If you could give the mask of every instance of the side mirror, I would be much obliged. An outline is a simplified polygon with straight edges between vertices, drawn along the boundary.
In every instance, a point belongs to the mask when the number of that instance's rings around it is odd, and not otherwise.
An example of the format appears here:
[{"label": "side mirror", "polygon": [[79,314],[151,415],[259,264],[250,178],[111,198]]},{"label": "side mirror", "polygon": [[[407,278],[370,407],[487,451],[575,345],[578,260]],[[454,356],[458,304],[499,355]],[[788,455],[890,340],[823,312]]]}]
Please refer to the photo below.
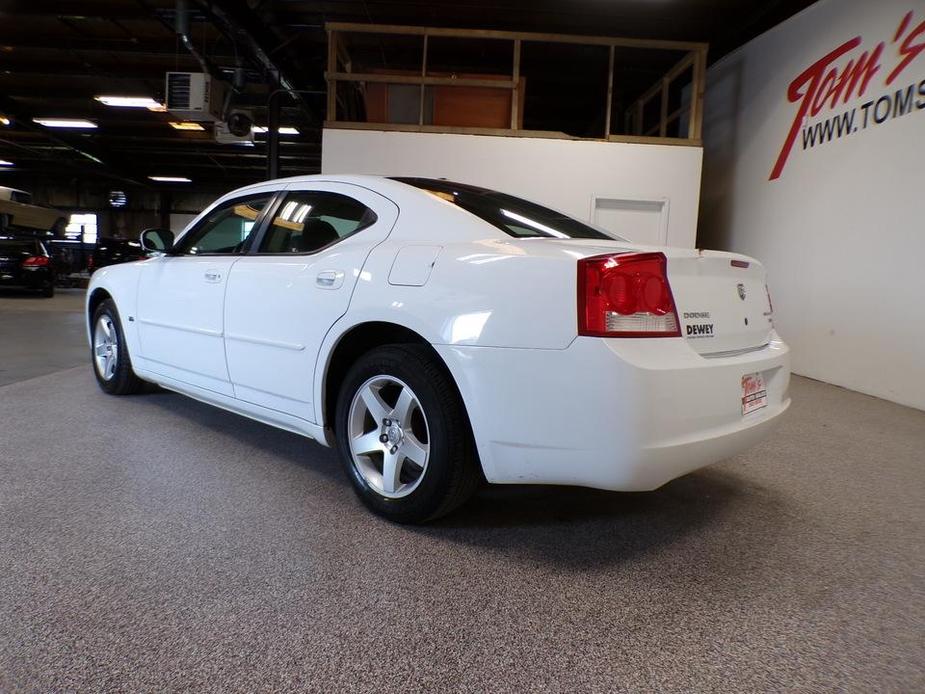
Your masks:
[{"label": "side mirror", "polygon": [[173,246],[175,238],[174,234],[171,230],[159,228],[152,228],[144,230],[141,234],[140,239],[142,247],[145,251],[165,253],[170,251]]}]

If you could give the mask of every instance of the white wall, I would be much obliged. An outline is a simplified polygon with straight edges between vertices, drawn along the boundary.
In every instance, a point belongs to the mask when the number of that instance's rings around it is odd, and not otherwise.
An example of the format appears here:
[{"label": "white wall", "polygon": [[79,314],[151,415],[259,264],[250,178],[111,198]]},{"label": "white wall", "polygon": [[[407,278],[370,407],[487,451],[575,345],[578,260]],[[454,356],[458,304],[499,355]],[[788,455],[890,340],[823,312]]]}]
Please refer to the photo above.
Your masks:
[{"label": "white wall", "polygon": [[667,245],[694,247],[699,199],[702,150],[696,146],[648,145],[553,139],[327,129],[323,132],[322,173],[353,173],[437,177],[488,187],[537,201],[583,220],[591,220],[592,197],[616,198],[631,204],[635,201],[666,201]]},{"label": "white wall", "polygon": [[[768,268],[777,329],[793,348],[793,367],[796,372],[925,410],[925,51],[912,60],[889,86],[885,81],[902,59],[899,51],[925,42],[925,2],[918,0],[822,0],[714,65],[708,73],[704,133],[704,179],[699,244],[756,255]],[[847,51],[832,63],[838,77],[851,60],[855,66],[865,50],[870,56],[883,41],[879,64],[861,95],[862,79],[849,94],[841,93],[833,110],[821,97],[819,111],[798,119],[800,99],[813,84],[798,85],[788,101],[790,83],[837,47]],[[804,149],[802,130],[853,109],[855,119],[849,134]],[[795,118],[798,136],[778,178],[771,175]],[[895,92],[913,85],[911,110],[896,106]],[[820,88],[840,84],[822,72]],[[879,108],[878,118],[889,112],[891,116],[876,124],[874,110]],[[904,28],[900,24],[908,11],[915,11]],[[864,128],[864,107],[869,101],[867,124]],[[853,48],[848,42],[858,37],[861,44]]]}]

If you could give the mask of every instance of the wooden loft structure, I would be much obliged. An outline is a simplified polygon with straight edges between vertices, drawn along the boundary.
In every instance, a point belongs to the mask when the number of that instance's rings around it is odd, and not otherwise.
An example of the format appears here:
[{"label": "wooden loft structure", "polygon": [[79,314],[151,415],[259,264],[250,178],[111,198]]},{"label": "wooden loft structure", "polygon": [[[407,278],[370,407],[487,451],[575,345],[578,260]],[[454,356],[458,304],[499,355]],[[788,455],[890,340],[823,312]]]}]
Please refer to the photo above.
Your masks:
[{"label": "wooden loft structure", "polygon": [[[524,45],[534,43],[603,47],[608,52],[607,81],[600,84],[599,106],[604,111],[603,126],[589,138],[618,142],[701,145],[705,69],[708,45],[704,43],[676,41],[520,32],[331,22],[325,26],[328,34],[326,127],[335,128],[567,138],[576,137],[557,130],[523,129],[524,90],[528,78],[521,72]],[[510,74],[430,70],[428,44],[440,39],[453,39],[462,47],[468,42],[506,42],[510,44]],[[614,97],[617,52],[623,49],[683,56],[618,113]],[[413,69],[357,67],[350,51],[349,38],[357,36],[382,39],[412,37],[420,41],[419,66]],[[388,89],[394,88],[415,99],[414,109],[404,105],[402,120],[388,117]],[[359,94],[363,105],[361,117],[348,113],[346,93]]]}]

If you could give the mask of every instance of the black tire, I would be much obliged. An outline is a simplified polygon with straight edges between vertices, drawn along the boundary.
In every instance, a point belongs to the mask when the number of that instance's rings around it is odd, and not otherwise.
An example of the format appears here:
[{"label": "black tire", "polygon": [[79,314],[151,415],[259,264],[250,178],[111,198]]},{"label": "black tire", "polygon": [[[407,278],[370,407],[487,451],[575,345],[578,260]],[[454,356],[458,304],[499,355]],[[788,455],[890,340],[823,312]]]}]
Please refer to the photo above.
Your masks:
[{"label": "black tire", "polygon": [[54,297],[55,293],[55,287],[53,281],[49,280],[48,284],[43,287],[41,291],[41,295],[46,298],[50,298]]},{"label": "black tire", "polygon": [[[461,505],[473,494],[481,478],[468,417],[455,385],[443,365],[428,346],[399,344],[379,347],[361,356],[349,371],[342,384],[336,406],[335,429],[338,449],[347,474],[357,494],[367,507],[379,515],[397,523],[421,523],[447,514]],[[354,462],[350,447],[348,422],[351,404],[362,385],[377,376],[397,378],[413,390],[427,421],[429,454],[420,482],[407,496],[392,498],[385,496],[367,482]]]},{"label": "black tire", "polygon": [[[126,344],[120,318],[114,302],[110,299],[106,299],[98,306],[93,315],[91,326],[91,364],[94,374],[101,389],[105,392],[112,395],[127,395],[143,392],[145,388],[145,382],[136,376],[132,368],[130,357]],[[99,328],[99,320],[107,316],[115,332],[118,347],[115,364],[111,377],[107,379],[100,372],[95,359],[95,348],[97,332]]]}]

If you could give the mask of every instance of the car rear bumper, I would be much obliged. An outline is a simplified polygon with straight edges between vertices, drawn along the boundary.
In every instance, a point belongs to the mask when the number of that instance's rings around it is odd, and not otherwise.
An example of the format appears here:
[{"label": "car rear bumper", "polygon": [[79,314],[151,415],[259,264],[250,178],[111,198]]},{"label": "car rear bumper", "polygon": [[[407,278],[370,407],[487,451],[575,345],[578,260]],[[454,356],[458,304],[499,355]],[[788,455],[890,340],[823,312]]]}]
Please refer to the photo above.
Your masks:
[{"label": "car rear bumper", "polygon": [[[652,490],[683,474],[732,456],[752,446],[769,432],[789,404],[789,349],[776,335],[766,347],[735,356],[708,359],[696,353],[683,338],[615,339],[579,337],[565,350],[529,350],[458,346],[435,346],[453,372],[467,406],[483,467],[489,482],[562,484],[628,491]],[[767,407],[742,415],[742,376],[758,372],[765,376]]]},{"label": "car rear bumper", "polygon": [[44,268],[32,271],[22,270],[8,270],[0,269],[0,287],[9,288],[15,288],[38,289],[46,287],[51,278],[51,274]]}]

